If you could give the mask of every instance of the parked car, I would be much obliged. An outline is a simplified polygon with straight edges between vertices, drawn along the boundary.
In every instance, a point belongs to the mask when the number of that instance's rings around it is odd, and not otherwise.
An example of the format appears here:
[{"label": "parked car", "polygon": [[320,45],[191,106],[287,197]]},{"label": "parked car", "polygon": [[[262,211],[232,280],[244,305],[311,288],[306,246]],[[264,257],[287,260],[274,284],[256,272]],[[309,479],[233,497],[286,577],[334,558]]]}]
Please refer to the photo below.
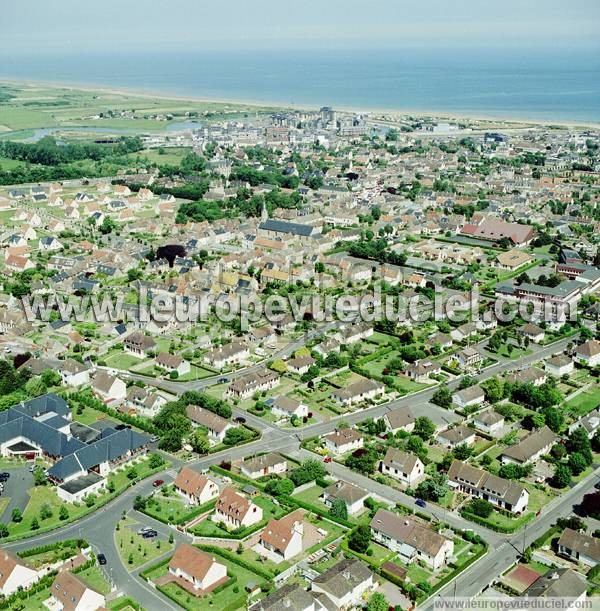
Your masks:
[{"label": "parked car", "polygon": [[154,435],[150,438],[150,442],[153,443],[157,442],[159,439],[159,437],[155,435]]},{"label": "parked car", "polygon": [[415,504],[422,508],[424,508],[427,506],[426,502],[422,499],[416,499]]},{"label": "parked car", "polygon": [[97,558],[98,564],[102,565],[106,565],[107,563],[107,561],[105,556],[103,553],[99,553],[97,556]]},{"label": "parked car", "polygon": [[218,379],[217,383],[219,384],[226,383],[228,382],[228,378],[224,377]]},{"label": "parked car", "polygon": [[150,527],[145,526],[141,528],[137,531],[137,535],[138,534],[142,535],[145,531],[146,532],[150,530],[154,530]]},{"label": "parked car", "polygon": [[158,536],[158,532],[156,530],[150,529],[142,533],[142,537],[145,538],[153,538]]},{"label": "parked car", "polygon": [[240,416],[233,418],[234,422],[241,424],[245,424],[246,423],[246,419],[244,417]]},{"label": "parked car", "polygon": [[324,463],[331,463],[332,461],[332,457],[330,456],[325,456],[324,461]]},{"label": "parked car", "polygon": [[4,482],[8,480],[10,477],[10,473],[6,472],[2,472],[1,474],[0,472],[0,482]]},{"label": "parked car", "polygon": [[164,480],[160,479],[158,479],[154,481],[153,484],[154,487],[159,487],[163,485],[164,484]]}]

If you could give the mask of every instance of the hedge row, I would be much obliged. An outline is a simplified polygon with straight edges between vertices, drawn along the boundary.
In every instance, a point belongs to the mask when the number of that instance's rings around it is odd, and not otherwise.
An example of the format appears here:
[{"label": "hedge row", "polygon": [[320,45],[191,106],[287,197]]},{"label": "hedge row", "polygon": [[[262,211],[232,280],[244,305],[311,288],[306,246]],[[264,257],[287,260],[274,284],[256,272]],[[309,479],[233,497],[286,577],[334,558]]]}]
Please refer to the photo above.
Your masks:
[{"label": "hedge row", "polygon": [[254,573],[271,582],[273,576],[271,573],[253,563],[248,562],[235,553],[225,548],[209,545],[199,544],[194,546],[202,550],[222,557],[241,567]]},{"label": "hedge row", "polygon": [[264,483],[252,480],[244,476],[225,469],[217,465],[211,465],[210,470],[221,475],[225,476],[229,478],[245,485],[248,484],[260,489],[263,489],[265,485]]},{"label": "hedge row", "polygon": [[211,510],[216,506],[217,499],[212,500],[207,502],[194,508],[182,516],[170,522],[168,520],[168,516],[165,516],[160,512],[152,513],[148,510],[148,505],[149,501],[147,501],[146,506],[139,511],[154,519],[166,524],[171,523],[175,525],[180,525],[188,522],[204,512]]},{"label": "hedge row", "polygon": [[32,596],[45,589],[51,587],[52,584],[58,572],[56,571],[52,571],[43,577],[36,583],[26,590],[22,590],[15,592],[9,596],[0,600],[0,609],[5,609],[12,608],[17,601],[26,600]]},{"label": "hedge row", "polygon": [[163,567],[161,566],[166,566],[169,564],[171,557],[169,557],[149,567],[143,571],[139,574],[143,579],[148,580],[148,579],[147,575],[156,569]]},{"label": "hedge row", "polygon": [[509,526],[503,526],[492,524],[486,519],[472,513],[465,509],[460,512],[460,516],[487,528],[493,531],[506,534],[510,534],[515,532],[534,518],[534,513],[529,514],[530,517],[526,520],[522,522],[521,521]]},{"label": "hedge row", "polygon": [[59,541],[31,548],[18,553],[21,558],[24,558],[39,554],[45,553],[54,550],[70,548],[84,548],[88,547],[88,543],[83,539],[69,539],[67,540]]},{"label": "hedge row", "polygon": [[279,501],[291,506],[299,507],[318,515],[347,528],[352,528],[356,525],[349,521],[329,514],[328,512],[316,506],[291,496],[283,496],[278,498]]}]

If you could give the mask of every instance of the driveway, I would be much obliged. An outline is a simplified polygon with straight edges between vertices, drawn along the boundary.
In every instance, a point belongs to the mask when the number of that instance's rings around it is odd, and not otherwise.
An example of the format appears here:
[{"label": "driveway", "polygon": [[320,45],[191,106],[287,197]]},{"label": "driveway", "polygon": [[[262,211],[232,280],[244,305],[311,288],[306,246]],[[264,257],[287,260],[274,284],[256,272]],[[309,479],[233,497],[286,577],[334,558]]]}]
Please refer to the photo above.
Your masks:
[{"label": "driveway", "polygon": [[27,490],[33,487],[33,475],[29,471],[30,465],[27,464],[23,466],[11,468],[0,468],[0,472],[8,472],[11,476],[4,484],[4,489],[1,496],[5,498],[10,498],[10,502],[1,516],[0,521],[7,524],[11,522],[11,515],[13,508],[18,507],[23,512],[30,498]]}]

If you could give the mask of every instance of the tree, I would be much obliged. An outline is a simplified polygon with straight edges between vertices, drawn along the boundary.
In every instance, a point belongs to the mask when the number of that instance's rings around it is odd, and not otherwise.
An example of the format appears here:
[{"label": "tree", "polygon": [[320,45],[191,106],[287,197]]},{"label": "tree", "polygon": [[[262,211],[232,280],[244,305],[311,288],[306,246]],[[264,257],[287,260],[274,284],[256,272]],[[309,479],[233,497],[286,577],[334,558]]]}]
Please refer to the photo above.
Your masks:
[{"label": "tree", "polygon": [[9,535],[9,531],[7,525],[4,523],[0,523],[0,538],[4,538],[8,536]]},{"label": "tree", "polygon": [[428,417],[424,416],[419,416],[415,421],[413,433],[418,436],[424,441],[427,441],[431,439],[436,430],[436,425]]},{"label": "tree", "polygon": [[31,522],[30,526],[31,530],[35,530],[39,529],[39,522],[37,517],[34,517]]},{"label": "tree", "polygon": [[347,467],[365,475],[371,474],[375,469],[375,465],[377,462],[379,457],[376,451],[372,449],[360,448],[355,451],[346,459],[345,464]]},{"label": "tree", "polygon": [[41,520],[45,520],[50,518],[51,516],[52,518],[53,512],[51,506],[47,503],[43,503],[40,509],[39,515]]},{"label": "tree", "polygon": [[36,465],[33,472],[34,485],[37,486],[46,485],[47,481],[47,477],[42,466]]},{"label": "tree", "polygon": [[59,511],[59,518],[62,522],[63,521],[67,520],[69,517],[69,512],[66,506],[67,505],[61,505],[61,507]]},{"label": "tree", "polygon": [[225,445],[232,446],[237,445],[249,438],[249,434],[245,428],[239,427],[235,427],[227,429],[223,442]]},{"label": "tree", "polygon": [[565,488],[570,485],[572,476],[570,468],[566,465],[560,463],[556,465],[553,477],[551,482],[554,487],[559,488]]},{"label": "tree", "polygon": [[379,592],[374,592],[371,596],[368,602],[367,607],[367,611],[387,611],[389,607],[388,602],[384,595]]},{"label": "tree", "polygon": [[586,466],[590,465],[593,460],[591,444],[586,432],[582,427],[578,427],[569,435],[567,447],[570,453],[578,453],[582,455],[586,461]]},{"label": "tree", "polygon": [[299,486],[322,477],[326,474],[326,470],[322,463],[315,459],[307,459],[298,467],[297,467],[290,472],[290,478],[296,486]]},{"label": "tree", "polygon": [[137,478],[138,476],[138,472],[135,466],[132,466],[127,470],[126,475],[128,479],[133,480]]},{"label": "tree", "polygon": [[17,523],[21,522],[23,518],[21,509],[18,507],[14,507],[11,513],[11,520],[16,523]]},{"label": "tree", "polygon": [[332,504],[329,510],[329,514],[333,517],[344,520],[348,520],[348,513],[346,503],[341,499],[335,499]]},{"label": "tree", "polygon": [[564,417],[563,413],[559,409],[552,407],[548,406],[542,410],[546,425],[555,433],[559,433],[563,426],[564,422]]},{"label": "tree", "polygon": [[481,387],[485,394],[486,400],[490,403],[495,403],[501,401],[504,397],[504,386],[503,381],[496,377],[493,377],[481,383]]},{"label": "tree", "polygon": [[578,452],[569,455],[568,461],[568,465],[573,475],[577,476],[582,473],[586,469],[588,465],[586,460],[582,454]]},{"label": "tree", "polygon": [[158,446],[159,448],[168,452],[175,452],[179,451],[182,447],[182,441],[183,433],[181,429],[171,429],[164,434],[161,438]]},{"label": "tree", "polygon": [[582,500],[581,507],[585,514],[586,515],[596,519],[600,519],[600,491],[596,491],[585,495]]},{"label": "tree", "polygon": [[432,395],[432,402],[446,409],[450,407],[452,403],[452,398],[451,393],[447,385],[443,385]]},{"label": "tree", "polygon": [[281,359],[275,359],[269,366],[270,369],[278,373],[283,374],[287,372],[287,366],[285,362]]},{"label": "tree", "polygon": [[435,472],[429,477],[420,483],[417,487],[415,493],[417,497],[436,502],[448,492],[447,477],[444,473]]},{"label": "tree", "polygon": [[155,469],[158,468],[163,465],[165,461],[164,460],[160,454],[156,453],[152,453],[149,458],[149,460],[148,464],[151,469]]},{"label": "tree", "polygon": [[276,496],[287,496],[291,495],[295,487],[293,481],[287,478],[278,478],[269,480],[265,486],[265,491],[269,494]]},{"label": "tree", "polygon": [[367,550],[369,546],[371,538],[371,531],[368,524],[359,524],[350,534],[348,540],[348,545],[350,549],[359,553],[364,554]]},{"label": "tree", "polygon": [[193,451],[201,455],[208,454],[210,450],[210,445],[207,436],[201,429],[197,428],[192,434],[189,440],[191,446]]},{"label": "tree", "polygon": [[134,510],[139,511],[143,511],[146,507],[147,503],[147,499],[146,498],[141,496],[142,495],[137,495],[134,500],[133,502],[133,506]]},{"label": "tree", "polygon": [[468,510],[475,515],[484,518],[488,518],[492,514],[493,510],[492,504],[488,501],[483,499],[476,498],[472,499],[468,505]]},{"label": "tree", "polygon": [[469,458],[473,453],[473,449],[464,443],[455,447],[452,453],[456,459],[461,460],[465,460]]}]

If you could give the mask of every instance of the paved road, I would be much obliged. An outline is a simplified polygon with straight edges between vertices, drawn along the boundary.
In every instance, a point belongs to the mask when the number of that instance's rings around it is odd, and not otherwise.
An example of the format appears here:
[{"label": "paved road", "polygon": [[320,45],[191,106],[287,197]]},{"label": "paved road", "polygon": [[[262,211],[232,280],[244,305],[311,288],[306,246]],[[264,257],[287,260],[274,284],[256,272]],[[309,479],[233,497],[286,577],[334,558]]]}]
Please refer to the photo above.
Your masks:
[{"label": "paved road", "polygon": [[[108,574],[120,591],[127,593],[148,609],[174,609],[173,603],[137,576],[137,571],[130,573],[120,560],[113,537],[115,525],[123,511],[131,511],[133,498],[138,494],[147,495],[152,491],[152,479],[159,478],[168,483],[173,480],[173,472],[182,465],[176,460],[174,466],[131,488],[103,508],[75,523],[41,536],[8,544],[6,548],[18,550],[62,539],[81,536],[88,540],[96,550],[106,554]],[[243,415],[249,424],[262,430],[262,437],[257,441],[193,460],[187,464],[201,471],[224,460],[235,460],[250,455],[268,451],[277,451],[288,454],[299,451],[299,440],[331,432],[341,419],[352,424],[368,418],[380,418],[386,411],[401,406],[410,406],[415,415],[426,415],[438,422],[451,422],[457,419],[456,414],[429,403],[436,388],[429,388],[406,397],[300,429],[281,429],[241,410],[234,410],[235,415]],[[490,554],[461,574],[458,591],[469,596],[477,593],[481,583],[490,583],[490,575],[497,575],[514,561],[517,552],[497,534],[465,521],[459,516],[446,514],[435,505],[428,504],[427,511],[435,517],[461,528],[467,527],[483,533],[486,539],[496,546],[497,553]],[[590,477],[582,484],[563,496],[552,510],[547,508],[543,515],[526,529],[527,541],[534,539],[547,529],[557,516],[570,513],[573,502],[595,483]],[[567,338],[540,349],[516,362],[503,359],[476,376],[481,380],[517,367],[526,367],[563,349],[571,339]],[[362,477],[340,465],[332,464],[333,474],[374,491],[384,498],[410,505],[415,500],[399,492]],[[152,385],[168,384],[171,391],[178,394],[190,389],[199,389],[214,383],[222,376],[215,376],[198,382],[180,383],[150,379],[143,376],[131,376]],[[307,334],[280,351],[277,356],[288,356],[307,341],[323,332],[322,328]],[[258,364],[228,375],[229,379],[250,373],[264,365]],[[160,533],[169,535],[166,526],[153,521]],[[454,381],[449,384],[452,389],[458,382]],[[450,585],[441,592],[447,594]],[[518,541],[521,534],[513,538]]]}]

